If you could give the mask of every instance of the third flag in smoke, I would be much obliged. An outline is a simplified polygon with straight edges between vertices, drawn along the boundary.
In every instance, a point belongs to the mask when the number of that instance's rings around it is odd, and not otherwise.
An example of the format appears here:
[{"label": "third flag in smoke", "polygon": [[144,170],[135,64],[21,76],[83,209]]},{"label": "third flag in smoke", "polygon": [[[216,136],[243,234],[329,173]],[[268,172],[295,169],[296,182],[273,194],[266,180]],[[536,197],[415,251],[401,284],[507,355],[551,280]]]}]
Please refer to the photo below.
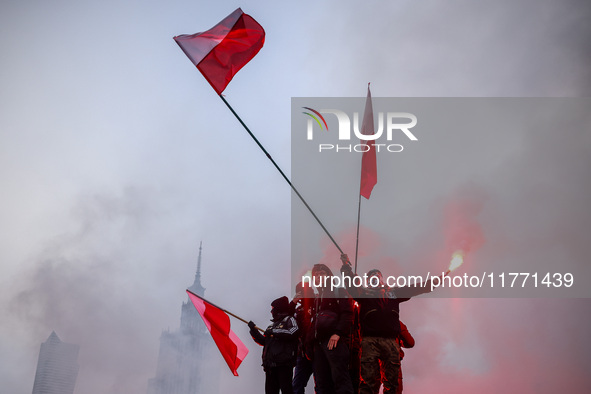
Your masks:
[{"label": "third flag in smoke", "polygon": [[[362,155],[360,191],[360,195],[369,200],[372,191],[377,182],[377,164],[376,151],[373,145],[373,140],[361,140],[361,142],[367,144],[367,150]],[[361,133],[365,135],[374,135],[374,130],[373,111],[371,93],[368,85],[368,90],[364,114],[361,129]]]}]

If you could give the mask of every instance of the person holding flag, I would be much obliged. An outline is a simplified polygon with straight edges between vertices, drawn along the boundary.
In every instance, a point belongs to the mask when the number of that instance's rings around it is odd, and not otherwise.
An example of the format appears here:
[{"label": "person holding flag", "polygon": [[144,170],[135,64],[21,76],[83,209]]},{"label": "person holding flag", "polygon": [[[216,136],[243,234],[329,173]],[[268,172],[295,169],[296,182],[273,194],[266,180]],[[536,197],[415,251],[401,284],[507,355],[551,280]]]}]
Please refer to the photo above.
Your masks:
[{"label": "person holding flag", "polygon": [[293,370],[297,356],[299,327],[293,315],[292,307],[287,297],[283,296],[275,300],[271,303],[272,324],[268,327],[263,335],[256,329],[256,325],[251,321],[247,324],[250,328],[250,333],[255,342],[263,346],[262,359],[262,364],[266,375],[265,386],[265,394],[293,394],[292,384]]},{"label": "person holding flag", "polygon": [[[378,394],[383,383],[383,393],[395,394],[398,389],[398,380],[400,368],[400,350],[398,339],[401,333],[401,327],[399,317],[399,305],[414,296],[430,292],[431,288],[429,282],[421,286],[411,286],[396,288],[389,288],[385,285],[381,271],[372,268],[367,274],[368,281],[373,287],[364,287],[350,286],[348,290],[359,306],[359,319],[361,334],[361,361],[359,394]],[[342,263],[341,272],[352,280],[344,282],[354,283],[353,278],[354,274],[347,255],[343,253],[341,257]],[[449,269],[442,277],[450,273]]]}]

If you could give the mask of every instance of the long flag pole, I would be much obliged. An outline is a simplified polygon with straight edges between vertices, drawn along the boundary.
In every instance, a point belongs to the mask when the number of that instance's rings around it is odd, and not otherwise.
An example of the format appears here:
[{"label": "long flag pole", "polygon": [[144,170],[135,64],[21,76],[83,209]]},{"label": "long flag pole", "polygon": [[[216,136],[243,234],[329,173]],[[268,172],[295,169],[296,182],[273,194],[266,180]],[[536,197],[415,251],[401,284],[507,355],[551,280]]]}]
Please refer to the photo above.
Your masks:
[{"label": "long flag pole", "polygon": [[265,154],[282,176],[303,203],[319,224],[342,255],[344,253],[343,251],[329,232],[311,208],[289,179],[285,174],[267,151],[236,112],[223,96],[220,94],[219,96],[226,105],[231,111],[241,124],[251,137]]},{"label": "long flag pole", "polygon": [[360,219],[361,199],[361,194],[359,194],[358,212],[357,223],[356,238],[355,257],[355,261],[354,272],[356,275],[357,271],[358,254],[359,238]]},{"label": "long flag pole", "polygon": [[[205,298],[198,295],[188,289],[186,291],[196,297],[213,306],[219,309],[237,319],[247,324],[250,322],[240,317],[225,309],[220,307],[206,299]],[[255,328],[262,332],[264,332],[265,331],[257,326],[255,326]]]},{"label": "long flag pole", "polygon": [[[373,188],[377,182],[377,163],[375,147],[371,148],[368,142],[370,140],[363,140],[368,148],[369,149],[362,154],[359,198],[358,209],[357,232],[356,240],[355,263],[355,273],[357,272],[360,220],[361,198],[362,196],[369,200]],[[373,109],[370,89],[370,85],[368,82],[368,89],[364,114],[361,130],[361,134],[368,135],[375,134],[373,119]]]},{"label": "long flag pole", "polygon": [[261,25],[250,16],[243,13],[239,7],[215,26],[206,32],[189,35],[183,35],[175,36],[174,39],[185,54],[203,75],[255,142],[273,164],[310,212],[340,252],[344,254],[342,250],[328,231],[307,203],[270,155],[222,95],[222,93],[235,74],[255,56],[262,47],[264,43],[265,32]]}]

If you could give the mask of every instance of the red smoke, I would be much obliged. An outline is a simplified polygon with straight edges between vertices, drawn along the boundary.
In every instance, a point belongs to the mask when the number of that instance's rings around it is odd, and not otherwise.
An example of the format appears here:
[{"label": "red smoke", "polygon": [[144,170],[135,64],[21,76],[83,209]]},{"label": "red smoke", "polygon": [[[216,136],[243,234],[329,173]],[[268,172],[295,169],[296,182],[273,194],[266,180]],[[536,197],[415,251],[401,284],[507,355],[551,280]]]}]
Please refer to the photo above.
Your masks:
[{"label": "red smoke", "polygon": [[[418,297],[401,304],[400,316],[416,339],[415,348],[407,350],[403,365],[405,393],[474,393],[484,394],[501,393],[591,393],[591,379],[587,376],[591,358],[588,351],[591,341],[588,334],[591,330],[591,301],[571,299],[562,300],[542,299],[441,299]],[[442,219],[437,225],[442,236],[438,242],[417,241],[425,249],[417,251],[415,261],[433,261],[433,267],[448,263],[453,252],[462,249],[467,258],[465,264],[458,270],[471,272],[470,262],[486,241],[482,213],[487,199],[483,193],[473,189],[466,189],[455,194],[442,208]],[[389,240],[367,228],[361,228],[360,272],[369,267],[386,267],[384,274],[395,274],[399,268],[395,256],[379,256],[381,247]],[[338,251],[330,242],[322,242],[325,263],[335,269],[340,265]],[[347,251],[355,251],[355,229],[351,228],[337,235],[338,243]]]},{"label": "red smoke", "polygon": [[450,255],[456,250],[462,250],[465,255],[480,248],[485,243],[484,234],[478,218],[484,206],[484,199],[483,195],[475,191],[465,190],[463,193],[459,194],[448,203],[444,209],[444,225],[446,252]]}]

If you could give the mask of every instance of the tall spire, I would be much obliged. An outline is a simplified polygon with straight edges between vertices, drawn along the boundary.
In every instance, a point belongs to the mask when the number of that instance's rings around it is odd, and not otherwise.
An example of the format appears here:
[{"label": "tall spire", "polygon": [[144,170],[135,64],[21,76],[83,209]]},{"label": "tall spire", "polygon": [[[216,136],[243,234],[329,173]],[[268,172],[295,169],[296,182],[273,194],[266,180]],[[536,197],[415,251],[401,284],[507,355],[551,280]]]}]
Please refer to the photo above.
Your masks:
[{"label": "tall spire", "polygon": [[198,277],[200,281],[201,269],[201,265],[202,247],[202,241],[200,241],[199,253],[198,257],[198,261],[196,275],[196,281]]},{"label": "tall spire", "polygon": [[200,243],[198,259],[197,266],[197,270],[195,276],[194,282],[192,286],[188,289],[190,290],[198,295],[203,296],[204,296],[205,288],[202,286],[201,281],[201,269],[202,247],[202,240]]}]

